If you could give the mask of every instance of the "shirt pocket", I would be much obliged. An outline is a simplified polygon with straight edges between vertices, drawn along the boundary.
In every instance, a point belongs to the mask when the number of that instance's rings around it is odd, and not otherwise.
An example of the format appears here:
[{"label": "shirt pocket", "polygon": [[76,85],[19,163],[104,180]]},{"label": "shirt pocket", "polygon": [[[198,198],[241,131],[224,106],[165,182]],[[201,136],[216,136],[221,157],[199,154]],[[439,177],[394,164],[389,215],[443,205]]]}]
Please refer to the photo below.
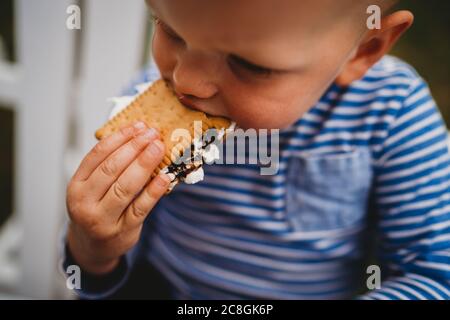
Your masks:
[{"label": "shirt pocket", "polygon": [[372,182],[372,173],[370,153],[368,149],[358,148],[344,153],[320,155],[308,155],[291,158],[288,166],[286,203],[287,219],[294,230],[303,231],[314,231],[344,228],[356,225],[364,218],[367,211],[368,196]]}]

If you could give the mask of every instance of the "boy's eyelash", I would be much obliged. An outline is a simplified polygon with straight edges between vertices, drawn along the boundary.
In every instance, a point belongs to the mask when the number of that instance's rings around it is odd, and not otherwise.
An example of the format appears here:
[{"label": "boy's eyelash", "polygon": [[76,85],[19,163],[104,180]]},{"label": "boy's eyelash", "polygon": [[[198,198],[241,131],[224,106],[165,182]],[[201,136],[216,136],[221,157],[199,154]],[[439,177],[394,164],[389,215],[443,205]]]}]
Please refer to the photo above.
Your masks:
[{"label": "boy's eyelash", "polygon": [[153,14],[151,14],[150,17],[150,21],[156,24],[159,24],[161,22],[159,18]]},{"label": "boy's eyelash", "polygon": [[177,40],[182,40],[180,36],[178,35],[171,29],[162,21],[157,16],[151,15],[151,18],[152,20],[155,24],[160,26],[163,31],[171,37]]},{"label": "boy's eyelash", "polygon": [[230,55],[228,58],[229,63],[231,67],[236,66],[244,69],[255,74],[264,76],[268,76],[276,72],[274,70],[260,66],[254,64],[234,55]]}]

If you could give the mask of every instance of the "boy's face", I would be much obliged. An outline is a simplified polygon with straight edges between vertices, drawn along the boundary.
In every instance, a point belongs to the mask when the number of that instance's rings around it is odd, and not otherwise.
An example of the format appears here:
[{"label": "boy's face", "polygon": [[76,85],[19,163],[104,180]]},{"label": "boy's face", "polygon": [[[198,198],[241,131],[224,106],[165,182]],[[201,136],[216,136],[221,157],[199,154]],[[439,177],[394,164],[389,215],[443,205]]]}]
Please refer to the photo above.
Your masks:
[{"label": "boy's face", "polygon": [[185,104],[210,114],[224,116],[234,120],[241,128],[285,128],[300,118],[302,114],[315,104],[355,52],[363,30],[355,21],[355,17],[363,16],[365,9],[348,1],[322,0],[228,0],[224,1],[208,0],[147,0],[156,19],[156,28],[153,43],[153,55],[163,77],[170,82]]}]

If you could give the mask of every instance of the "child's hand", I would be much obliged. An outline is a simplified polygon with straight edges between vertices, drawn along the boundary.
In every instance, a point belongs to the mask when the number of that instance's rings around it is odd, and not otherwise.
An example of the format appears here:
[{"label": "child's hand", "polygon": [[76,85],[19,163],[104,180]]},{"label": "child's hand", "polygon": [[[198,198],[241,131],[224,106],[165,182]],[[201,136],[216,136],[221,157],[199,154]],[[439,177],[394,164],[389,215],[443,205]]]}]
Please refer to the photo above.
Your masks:
[{"label": "child's hand", "polygon": [[83,270],[96,274],[111,272],[118,263],[120,257],[136,244],[139,238],[143,222],[146,217],[167,189],[170,179],[165,175],[160,175],[149,181],[151,174],[163,159],[165,145],[158,139],[159,135],[155,130],[146,128],[145,124],[138,123],[133,126],[123,128],[118,132],[100,141],[85,157],[68,185],[66,198],[68,211],[71,221],[68,233],[68,244],[74,258]]}]

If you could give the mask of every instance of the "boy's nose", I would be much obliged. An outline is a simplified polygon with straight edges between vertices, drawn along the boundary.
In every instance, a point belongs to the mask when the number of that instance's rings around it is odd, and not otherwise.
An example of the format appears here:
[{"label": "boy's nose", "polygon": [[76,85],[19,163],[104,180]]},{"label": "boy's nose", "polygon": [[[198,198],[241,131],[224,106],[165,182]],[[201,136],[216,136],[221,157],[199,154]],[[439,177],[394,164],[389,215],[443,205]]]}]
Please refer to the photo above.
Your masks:
[{"label": "boy's nose", "polygon": [[194,54],[186,53],[181,58],[180,56],[173,71],[172,79],[175,90],[179,93],[201,99],[205,99],[213,97],[217,92],[217,88],[214,84],[210,74],[214,67],[207,60],[207,58]]}]

